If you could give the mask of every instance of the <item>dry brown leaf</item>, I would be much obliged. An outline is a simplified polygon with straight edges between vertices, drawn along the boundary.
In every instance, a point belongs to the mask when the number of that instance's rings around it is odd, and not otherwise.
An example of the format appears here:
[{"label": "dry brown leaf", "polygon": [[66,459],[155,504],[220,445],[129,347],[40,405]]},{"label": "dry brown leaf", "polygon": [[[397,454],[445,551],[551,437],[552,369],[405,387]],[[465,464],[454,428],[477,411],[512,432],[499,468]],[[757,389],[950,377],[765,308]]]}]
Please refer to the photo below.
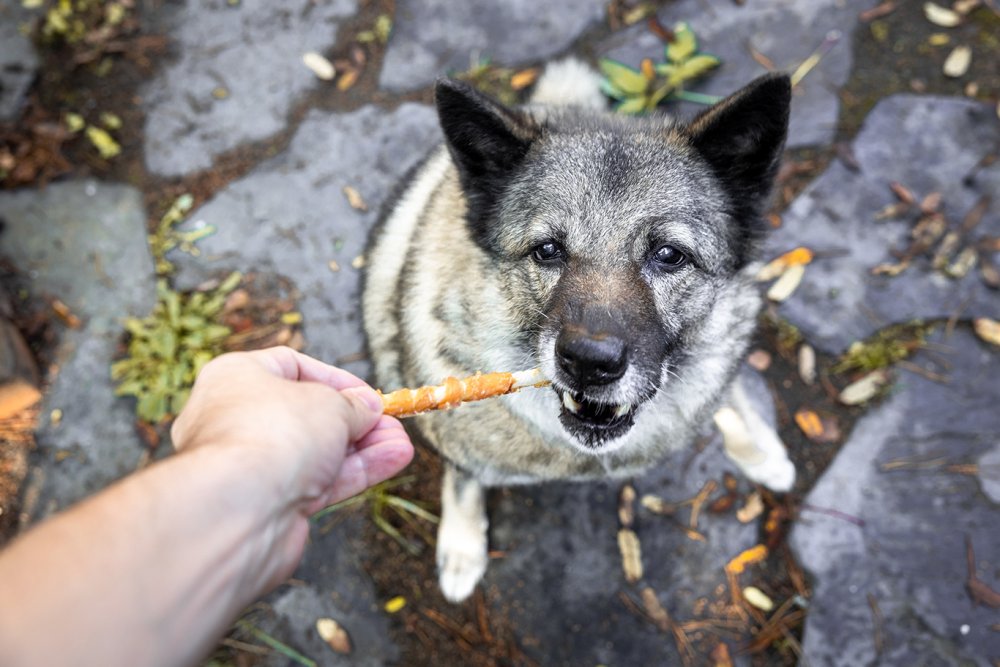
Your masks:
[{"label": "dry brown leaf", "polygon": [[897,181],[891,181],[889,185],[891,189],[901,203],[912,205],[915,201],[915,198],[911,191],[904,185]]},{"label": "dry brown leaf", "polygon": [[981,0],[956,0],[952,6],[953,10],[963,16],[967,15],[981,4]]},{"label": "dry brown leaf", "polygon": [[822,422],[819,416],[814,410],[807,408],[800,408],[795,412],[794,419],[796,423],[809,440],[817,440],[821,438],[823,434],[823,427]]},{"label": "dry brown leaf", "polygon": [[812,261],[814,254],[810,249],[803,247],[799,247],[785,253],[766,264],[757,274],[754,278],[759,282],[765,282],[780,277],[791,267],[801,265],[806,265]]},{"label": "dry brown leaf", "polygon": [[757,563],[765,559],[768,554],[768,548],[761,543],[742,552],[726,564],[725,569],[727,573],[734,575],[741,574],[749,566]]},{"label": "dry brown leaf", "polygon": [[767,298],[774,302],[782,302],[792,295],[802,281],[805,271],[805,267],[802,263],[788,267],[778,280],[771,286],[767,292]]},{"label": "dry brown leaf", "polygon": [[889,373],[884,369],[879,369],[868,374],[844,388],[838,396],[838,400],[845,405],[861,405],[876,396],[879,392],[889,381]]},{"label": "dry brown leaf", "polygon": [[321,638],[335,651],[338,653],[346,655],[352,653],[352,647],[349,635],[339,623],[331,618],[319,618],[316,622],[316,629]]},{"label": "dry brown leaf", "polygon": [[51,302],[52,309],[59,319],[68,327],[75,330],[80,328],[82,323],[78,316],[75,315],[65,303],[58,299],[53,299]]},{"label": "dry brown leaf", "polygon": [[642,589],[640,593],[644,609],[656,626],[663,632],[670,632],[672,628],[671,620],[668,613],[658,600],[655,590],[647,586]]},{"label": "dry brown leaf", "polygon": [[719,642],[711,652],[710,657],[712,667],[734,667],[728,646],[725,643]]},{"label": "dry brown leaf", "polygon": [[325,81],[329,81],[334,79],[336,74],[336,70],[333,64],[324,56],[316,52],[308,52],[302,55],[302,60],[306,67],[310,69],[318,78]]},{"label": "dry brown leaf", "polygon": [[1000,323],[996,320],[988,318],[978,318],[973,321],[975,333],[983,340],[997,346],[1000,346]]},{"label": "dry brown leaf", "polygon": [[764,509],[764,505],[760,492],[754,492],[747,498],[743,507],[736,511],[736,518],[742,523],[748,523],[752,521],[762,514]]},{"label": "dry brown leaf", "polygon": [[747,356],[747,363],[756,370],[762,372],[766,371],[770,366],[772,362],[771,354],[766,351],[761,349],[755,349]]},{"label": "dry brown leaf", "polygon": [[634,583],[641,579],[643,575],[643,567],[641,557],[641,544],[635,532],[630,529],[624,528],[619,530],[618,535],[618,543],[621,556],[624,575],[627,582]]},{"label": "dry brown leaf", "polygon": [[771,612],[774,608],[774,602],[762,591],[758,588],[753,586],[747,586],[742,591],[744,599],[752,606],[765,612]]},{"label": "dry brown leaf", "polygon": [[515,91],[519,91],[533,84],[537,79],[540,73],[539,68],[529,68],[515,73],[511,76],[510,83],[510,87]]},{"label": "dry brown leaf", "polygon": [[963,76],[967,73],[971,63],[972,55],[972,51],[970,47],[963,45],[955,47],[944,62],[942,70],[945,75],[952,78],[958,78]]},{"label": "dry brown leaf", "polygon": [[865,23],[885,16],[896,10],[896,3],[891,0],[887,0],[872,8],[861,12],[858,17],[859,21]]},{"label": "dry brown leaf", "polygon": [[351,69],[346,71],[341,75],[336,84],[338,89],[343,92],[354,86],[360,77],[361,73],[359,69]]},{"label": "dry brown leaf", "polygon": [[356,210],[364,212],[368,210],[368,206],[357,189],[349,185],[344,185],[342,190],[347,199],[350,206]]},{"label": "dry brown leaf", "polygon": [[631,527],[634,522],[635,513],[634,506],[636,495],[634,487],[630,484],[625,484],[621,490],[619,498],[619,507],[618,511],[620,524],[626,528]]},{"label": "dry brown leaf", "polygon": [[923,6],[925,16],[930,22],[942,27],[954,27],[960,24],[962,19],[961,15],[954,11],[931,2],[926,2]]},{"label": "dry brown leaf", "polygon": [[798,354],[798,369],[799,375],[803,382],[808,385],[812,385],[816,380],[816,357],[815,350],[809,345],[804,343],[799,347]]}]

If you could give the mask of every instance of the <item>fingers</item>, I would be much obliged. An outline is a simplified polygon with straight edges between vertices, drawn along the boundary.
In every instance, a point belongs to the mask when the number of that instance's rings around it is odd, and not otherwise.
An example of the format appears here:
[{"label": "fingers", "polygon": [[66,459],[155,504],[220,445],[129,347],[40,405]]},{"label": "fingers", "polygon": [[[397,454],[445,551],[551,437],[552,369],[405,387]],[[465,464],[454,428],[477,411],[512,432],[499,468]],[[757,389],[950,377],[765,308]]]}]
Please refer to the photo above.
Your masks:
[{"label": "fingers", "polygon": [[317,382],[341,390],[352,387],[367,386],[364,381],[345,370],[332,366],[287,347],[275,347],[246,353],[275,375],[289,380]]},{"label": "fingers", "polygon": [[[381,440],[369,442],[367,446],[352,453],[344,461],[334,484],[324,496],[321,506],[335,503],[360,493],[372,486],[388,479],[395,475],[408,465],[412,459],[414,453],[412,445],[404,433]],[[372,434],[386,431],[375,430]]]}]

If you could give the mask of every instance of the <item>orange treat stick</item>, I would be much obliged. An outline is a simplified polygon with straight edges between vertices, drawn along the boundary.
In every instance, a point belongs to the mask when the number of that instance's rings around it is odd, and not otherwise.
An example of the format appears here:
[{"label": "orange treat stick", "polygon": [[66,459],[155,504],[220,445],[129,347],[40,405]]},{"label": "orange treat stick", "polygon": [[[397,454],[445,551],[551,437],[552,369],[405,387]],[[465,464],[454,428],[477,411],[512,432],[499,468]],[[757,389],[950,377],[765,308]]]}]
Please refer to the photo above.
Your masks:
[{"label": "orange treat stick", "polygon": [[405,388],[382,395],[385,414],[397,417],[407,417],[433,410],[454,408],[464,402],[476,401],[515,392],[522,388],[532,386],[539,387],[548,385],[549,381],[542,376],[540,369],[535,368],[527,371],[478,374],[462,379],[449,377],[440,385],[425,386],[414,389]]}]

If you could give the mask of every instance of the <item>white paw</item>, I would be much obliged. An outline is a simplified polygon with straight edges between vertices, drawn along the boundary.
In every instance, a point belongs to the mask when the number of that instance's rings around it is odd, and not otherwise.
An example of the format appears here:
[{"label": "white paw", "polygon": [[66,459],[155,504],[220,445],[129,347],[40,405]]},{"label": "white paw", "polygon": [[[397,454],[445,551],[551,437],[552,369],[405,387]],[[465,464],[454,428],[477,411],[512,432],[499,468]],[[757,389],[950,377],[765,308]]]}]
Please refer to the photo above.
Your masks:
[{"label": "white paw", "polygon": [[793,464],[782,451],[781,456],[773,455],[763,462],[755,465],[741,467],[744,473],[750,480],[760,484],[775,492],[788,492],[794,484],[796,477],[796,471]]},{"label": "white paw", "polygon": [[440,588],[446,599],[455,603],[465,600],[473,591],[485,572],[488,561],[487,543],[485,526],[480,529],[467,520],[447,521],[443,520],[438,532],[437,543],[437,562]]}]

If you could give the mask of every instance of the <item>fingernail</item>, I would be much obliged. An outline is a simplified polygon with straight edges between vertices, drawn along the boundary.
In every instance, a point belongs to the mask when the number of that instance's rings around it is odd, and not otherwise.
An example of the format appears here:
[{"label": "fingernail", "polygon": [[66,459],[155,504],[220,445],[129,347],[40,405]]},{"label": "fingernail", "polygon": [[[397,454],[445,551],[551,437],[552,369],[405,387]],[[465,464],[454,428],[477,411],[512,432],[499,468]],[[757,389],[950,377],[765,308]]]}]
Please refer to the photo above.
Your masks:
[{"label": "fingernail", "polygon": [[371,411],[379,413],[383,412],[383,404],[381,395],[374,390],[366,387],[358,387],[348,390],[358,398],[364,402]]}]

